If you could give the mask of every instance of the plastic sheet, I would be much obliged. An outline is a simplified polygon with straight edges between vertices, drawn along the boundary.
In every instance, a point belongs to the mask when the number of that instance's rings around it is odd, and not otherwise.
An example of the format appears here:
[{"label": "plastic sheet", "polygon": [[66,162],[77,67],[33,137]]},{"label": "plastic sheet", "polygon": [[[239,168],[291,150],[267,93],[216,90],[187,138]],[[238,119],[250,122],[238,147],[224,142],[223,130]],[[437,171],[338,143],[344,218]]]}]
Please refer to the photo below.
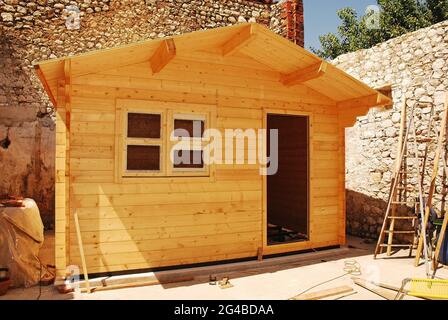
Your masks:
[{"label": "plastic sheet", "polygon": [[14,287],[29,287],[38,283],[40,279],[41,266],[38,257],[39,251],[43,244],[44,238],[44,229],[38,208],[34,200],[30,199],[24,199],[24,207],[4,207],[0,206],[0,267],[5,267],[9,269],[9,276]]}]

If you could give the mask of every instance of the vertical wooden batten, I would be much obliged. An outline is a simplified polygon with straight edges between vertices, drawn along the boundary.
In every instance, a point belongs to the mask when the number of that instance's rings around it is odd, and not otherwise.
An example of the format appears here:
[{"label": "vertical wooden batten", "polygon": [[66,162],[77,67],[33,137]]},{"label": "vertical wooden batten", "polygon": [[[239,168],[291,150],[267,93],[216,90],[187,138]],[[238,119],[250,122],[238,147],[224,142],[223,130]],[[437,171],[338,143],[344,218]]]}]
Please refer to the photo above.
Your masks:
[{"label": "vertical wooden batten", "polygon": [[69,245],[68,240],[69,235],[68,231],[67,208],[66,186],[68,185],[66,168],[67,156],[67,140],[68,138],[66,120],[65,97],[65,85],[63,80],[58,82],[58,92],[57,99],[59,107],[56,110],[56,147],[55,170],[55,255],[56,277],[58,281],[63,279],[65,276],[65,269],[68,264],[69,253],[68,250]]},{"label": "vertical wooden batten", "polygon": [[[64,60],[64,100],[65,112],[66,134],[66,143],[65,147],[66,151],[66,161],[65,169],[66,185],[65,190],[66,188],[66,229],[70,234],[70,224],[71,208],[70,203],[71,197],[71,189],[70,166],[70,145],[71,111],[71,59]],[[66,242],[66,248],[69,258],[70,256],[70,241],[67,237]]]},{"label": "vertical wooden batten", "polygon": [[[73,192],[71,180],[71,172],[70,168],[71,156],[71,145],[70,141],[71,129],[71,123],[72,103],[71,99],[72,95],[72,70],[71,59],[66,59],[64,62],[64,92],[65,98],[66,120],[67,135],[66,152],[67,157],[66,160],[66,209],[67,223],[66,228],[70,235],[71,223],[70,225],[71,216],[73,215],[74,220],[80,254],[82,262],[82,267],[86,284],[86,289],[90,294],[90,288],[87,267],[84,255],[84,253],[81,230],[80,230],[78,214],[76,208],[72,206],[71,202],[73,198]],[[67,237],[67,243],[68,256],[71,256],[70,249],[70,239]]]},{"label": "vertical wooden batten", "polygon": [[346,195],[345,180],[345,176],[346,162],[345,164],[346,144],[345,135],[346,127],[339,122],[338,135],[339,147],[338,154],[338,160],[339,165],[338,176],[338,227],[339,233],[338,235],[340,244],[345,245],[346,243]]}]

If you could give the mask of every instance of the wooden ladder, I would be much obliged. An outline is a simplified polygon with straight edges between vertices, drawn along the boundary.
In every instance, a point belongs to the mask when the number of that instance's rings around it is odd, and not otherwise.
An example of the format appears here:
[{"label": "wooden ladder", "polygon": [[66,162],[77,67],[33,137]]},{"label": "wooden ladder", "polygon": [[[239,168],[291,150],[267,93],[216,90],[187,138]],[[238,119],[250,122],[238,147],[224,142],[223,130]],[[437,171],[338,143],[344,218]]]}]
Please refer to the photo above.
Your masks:
[{"label": "wooden ladder", "polygon": [[[444,213],[442,226],[441,227],[436,244],[433,259],[433,267],[434,273],[436,272],[439,266],[439,260],[440,254],[444,240],[447,235],[446,233],[448,226],[448,213],[445,211]],[[443,161],[443,166],[445,179],[447,179],[448,177],[448,166],[446,156],[447,151],[445,148],[445,152],[442,157]],[[444,184],[442,195],[445,199],[448,194],[448,189],[447,191],[448,185]],[[444,208],[444,206],[442,203],[442,208]],[[448,98],[448,93],[447,95],[447,100]]]},{"label": "wooden ladder", "polygon": [[[438,176],[441,157],[443,158],[443,162],[445,173],[447,173],[446,154],[445,150],[446,146],[446,135],[448,116],[448,93],[445,93],[445,97],[444,112],[438,136],[438,142],[436,152],[434,159],[433,169],[427,198],[425,206],[424,216],[422,220],[422,231],[419,237],[415,260],[415,266],[419,266],[422,253],[424,249],[424,242],[426,242],[424,229],[425,230],[428,223],[432,207],[432,204],[436,190],[436,180]],[[444,223],[442,226],[441,233],[436,248],[435,256],[433,257],[434,267],[438,265],[437,261],[442,243],[444,234],[445,234],[448,222],[447,214],[445,214]]]},{"label": "wooden ladder", "polygon": [[[390,256],[393,248],[409,248],[409,255],[412,256],[412,251],[417,242],[418,217],[419,213],[423,215],[423,188],[424,176],[428,147],[423,157],[419,157],[417,143],[426,143],[430,141],[429,139],[423,139],[417,140],[414,115],[415,105],[412,108],[408,123],[407,121],[406,100],[405,98],[402,108],[402,113],[396,164],[393,177],[391,183],[390,194],[385,216],[379,238],[375,249],[374,258],[379,254],[383,253],[384,248],[387,248],[387,255]],[[414,186],[410,185],[408,159],[413,158],[414,176],[419,177],[417,191],[419,196],[410,200],[409,194],[413,195],[415,190]],[[413,241],[407,244],[398,243],[394,243],[394,235],[412,235]],[[406,221],[412,223],[412,229],[403,228],[402,230],[396,230],[396,224],[399,221],[403,222]],[[399,209],[401,206],[414,207],[414,211],[407,215],[399,215]],[[433,113],[431,113],[428,130],[429,137],[433,120]],[[410,152],[409,148],[412,143],[414,151]],[[420,160],[422,160],[423,168],[420,164]],[[387,243],[384,242],[387,235]]]}]

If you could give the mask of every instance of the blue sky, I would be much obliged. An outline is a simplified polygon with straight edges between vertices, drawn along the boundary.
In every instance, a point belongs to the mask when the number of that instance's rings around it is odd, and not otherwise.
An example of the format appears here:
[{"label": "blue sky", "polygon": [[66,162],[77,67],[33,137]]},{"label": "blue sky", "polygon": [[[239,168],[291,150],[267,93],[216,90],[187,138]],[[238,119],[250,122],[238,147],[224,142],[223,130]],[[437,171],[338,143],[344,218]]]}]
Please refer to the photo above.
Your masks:
[{"label": "blue sky", "polygon": [[336,32],[337,26],[341,23],[336,12],[339,9],[346,7],[352,7],[356,9],[358,16],[363,15],[368,5],[377,5],[377,0],[304,0],[305,20],[305,47],[307,48],[311,47],[320,48],[320,44],[318,36],[330,32]]}]

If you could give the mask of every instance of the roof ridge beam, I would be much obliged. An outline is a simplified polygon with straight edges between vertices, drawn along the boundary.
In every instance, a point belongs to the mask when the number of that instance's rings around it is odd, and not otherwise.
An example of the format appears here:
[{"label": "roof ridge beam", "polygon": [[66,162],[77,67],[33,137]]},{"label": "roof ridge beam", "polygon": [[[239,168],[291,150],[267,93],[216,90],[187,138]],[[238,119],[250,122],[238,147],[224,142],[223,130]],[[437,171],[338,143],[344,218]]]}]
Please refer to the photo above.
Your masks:
[{"label": "roof ridge beam", "polygon": [[167,39],[162,41],[150,59],[150,63],[153,74],[156,74],[163,70],[168,64],[176,55],[176,48],[175,44],[174,39]]},{"label": "roof ridge beam", "polygon": [[235,35],[222,46],[222,55],[224,56],[228,56],[233,54],[245,46],[246,46],[255,39],[255,27],[254,29],[251,23],[250,25],[248,25],[243,28]]},{"label": "roof ridge beam", "polygon": [[325,75],[328,65],[327,61],[322,61],[304,68],[302,68],[291,73],[282,75],[280,80],[285,86],[289,87],[310,81],[318,78]]}]

